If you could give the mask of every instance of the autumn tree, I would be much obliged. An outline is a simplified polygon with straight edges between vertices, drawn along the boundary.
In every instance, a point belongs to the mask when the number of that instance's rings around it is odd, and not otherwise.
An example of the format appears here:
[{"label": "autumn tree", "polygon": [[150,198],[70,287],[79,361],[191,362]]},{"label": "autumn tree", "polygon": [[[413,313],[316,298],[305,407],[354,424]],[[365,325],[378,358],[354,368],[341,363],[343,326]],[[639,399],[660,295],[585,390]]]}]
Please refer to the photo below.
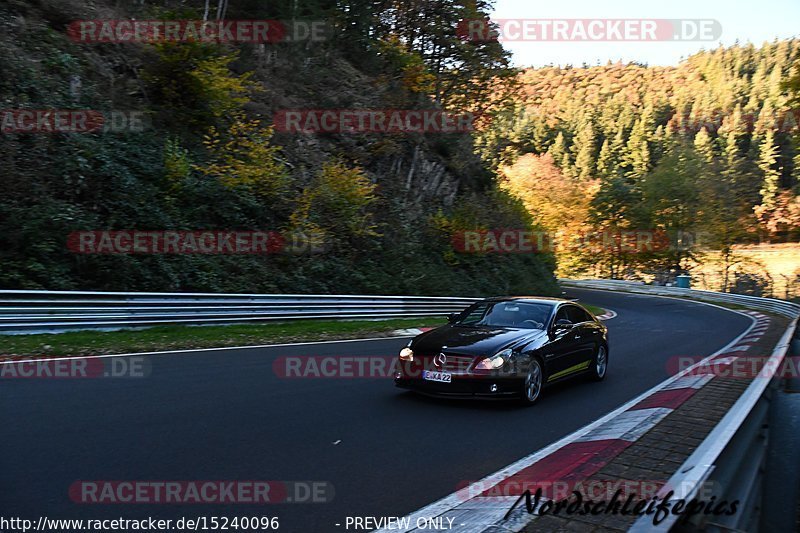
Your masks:
[{"label": "autumn tree", "polygon": [[333,160],[325,163],[309,185],[304,190],[290,219],[292,228],[301,231],[307,235],[313,235],[328,244],[339,246],[355,239],[377,235],[374,214],[370,208],[376,200],[376,185],[370,181],[360,168],[347,166],[343,161]]},{"label": "autumn tree", "polygon": [[559,270],[564,275],[575,273],[585,267],[591,259],[589,251],[581,246],[582,238],[592,230],[588,223],[590,201],[596,189],[596,181],[577,180],[564,175],[556,165],[550,153],[540,156],[528,154],[519,158],[513,165],[501,167],[501,186],[521,199],[524,205],[533,216],[536,223],[546,230],[547,234],[543,240],[554,245],[558,256]]},{"label": "autumn tree", "polygon": [[290,180],[286,167],[279,157],[280,147],[271,145],[272,128],[264,126],[260,121],[246,118],[243,113],[238,113],[234,117],[229,127],[223,131],[213,127],[203,140],[208,153],[208,159],[205,163],[194,165],[195,170],[206,176],[216,179],[226,187],[246,189],[265,201],[277,204],[287,194]]}]

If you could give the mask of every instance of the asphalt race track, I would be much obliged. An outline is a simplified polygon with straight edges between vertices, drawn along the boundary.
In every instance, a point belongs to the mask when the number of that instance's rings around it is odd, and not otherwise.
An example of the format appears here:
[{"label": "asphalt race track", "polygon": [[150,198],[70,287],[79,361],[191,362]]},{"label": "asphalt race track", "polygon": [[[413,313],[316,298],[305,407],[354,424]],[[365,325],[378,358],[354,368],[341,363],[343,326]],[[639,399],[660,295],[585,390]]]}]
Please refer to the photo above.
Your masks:
[{"label": "asphalt race track", "polygon": [[[608,322],[611,347],[609,373],[604,383],[593,383],[580,379],[546,392],[539,405],[528,409],[509,402],[445,401],[421,397],[395,389],[390,379],[285,379],[275,376],[272,362],[279,356],[312,355],[395,355],[408,339],[391,339],[150,356],[152,375],[141,379],[0,379],[0,506],[3,516],[65,518],[171,518],[207,516],[279,516],[280,531],[301,532],[344,531],[345,516],[402,516],[454,491],[465,481],[483,477],[585,425],[668,377],[667,360],[676,355],[707,355],[719,349],[747,328],[751,321],[727,310],[678,300],[587,290],[571,290],[568,295],[618,312],[618,317]],[[77,480],[318,480],[333,483],[336,495],[331,503],[254,506],[77,504],[68,499],[68,487]]]}]

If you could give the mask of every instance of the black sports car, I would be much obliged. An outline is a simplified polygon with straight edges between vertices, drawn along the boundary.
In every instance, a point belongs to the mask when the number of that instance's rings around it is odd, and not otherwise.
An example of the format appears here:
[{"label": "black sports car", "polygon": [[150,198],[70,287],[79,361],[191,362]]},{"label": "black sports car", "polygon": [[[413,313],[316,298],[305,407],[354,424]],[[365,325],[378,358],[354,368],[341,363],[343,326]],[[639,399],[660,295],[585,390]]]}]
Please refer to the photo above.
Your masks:
[{"label": "black sports car", "polygon": [[475,303],[460,313],[448,316],[449,324],[424,333],[411,340],[401,352],[394,383],[399,387],[434,395],[452,397],[520,397],[525,403],[532,404],[538,400],[544,386],[581,374],[589,374],[594,380],[602,380],[606,376],[608,361],[607,328],[583,307],[573,302],[554,298],[511,297],[507,298],[491,298]]}]

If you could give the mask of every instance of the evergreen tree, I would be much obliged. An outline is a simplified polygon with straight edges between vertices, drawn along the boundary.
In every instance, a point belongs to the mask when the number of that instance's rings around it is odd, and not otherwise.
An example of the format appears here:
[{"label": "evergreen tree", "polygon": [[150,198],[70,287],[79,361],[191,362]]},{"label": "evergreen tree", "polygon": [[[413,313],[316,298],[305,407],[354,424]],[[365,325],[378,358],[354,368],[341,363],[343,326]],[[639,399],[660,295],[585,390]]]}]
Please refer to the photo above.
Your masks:
[{"label": "evergreen tree", "polygon": [[764,136],[764,138],[759,147],[759,151],[758,168],[761,174],[760,203],[755,209],[756,215],[763,224],[768,224],[771,217],[777,206],[777,199],[779,192],[779,187],[780,173],[776,167],[778,149],[775,143],[775,137],[773,132],[769,129]]},{"label": "evergreen tree", "polygon": [[609,177],[616,171],[616,160],[610,146],[608,139],[605,139],[602,144],[598,158],[597,165],[597,173],[599,177]]},{"label": "evergreen tree", "polygon": [[698,154],[703,158],[706,163],[711,164],[714,160],[716,156],[715,152],[714,143],[707,131],[706,128],[702,128],[695,137],[694,142],[694,147]]},{"label": "evergreen tree", "polygon": [[575,146],[577,149],[575,160],[576,171],[579,178],[583,180],[588,180],[595,174],[595,135],[593,126],[590,119],[584,119],[584,123],[580,128],[576,137]]}]

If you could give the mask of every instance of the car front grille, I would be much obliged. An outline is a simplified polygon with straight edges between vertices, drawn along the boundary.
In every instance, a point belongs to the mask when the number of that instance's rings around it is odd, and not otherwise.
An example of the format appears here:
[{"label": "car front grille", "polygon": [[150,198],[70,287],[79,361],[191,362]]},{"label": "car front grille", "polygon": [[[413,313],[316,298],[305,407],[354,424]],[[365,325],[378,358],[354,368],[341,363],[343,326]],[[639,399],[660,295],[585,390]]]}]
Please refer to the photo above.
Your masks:
[{"label": "car front grille", "polygon": [[420,359],[426,369],[447,371],[452,372],[462,372],[467,371],[475,360],[475,356],[449,353],[448,352],[444,352],[446,359],[444,366],[440,368],[434,365],[434,359],[437,354],[420,355]]}]

